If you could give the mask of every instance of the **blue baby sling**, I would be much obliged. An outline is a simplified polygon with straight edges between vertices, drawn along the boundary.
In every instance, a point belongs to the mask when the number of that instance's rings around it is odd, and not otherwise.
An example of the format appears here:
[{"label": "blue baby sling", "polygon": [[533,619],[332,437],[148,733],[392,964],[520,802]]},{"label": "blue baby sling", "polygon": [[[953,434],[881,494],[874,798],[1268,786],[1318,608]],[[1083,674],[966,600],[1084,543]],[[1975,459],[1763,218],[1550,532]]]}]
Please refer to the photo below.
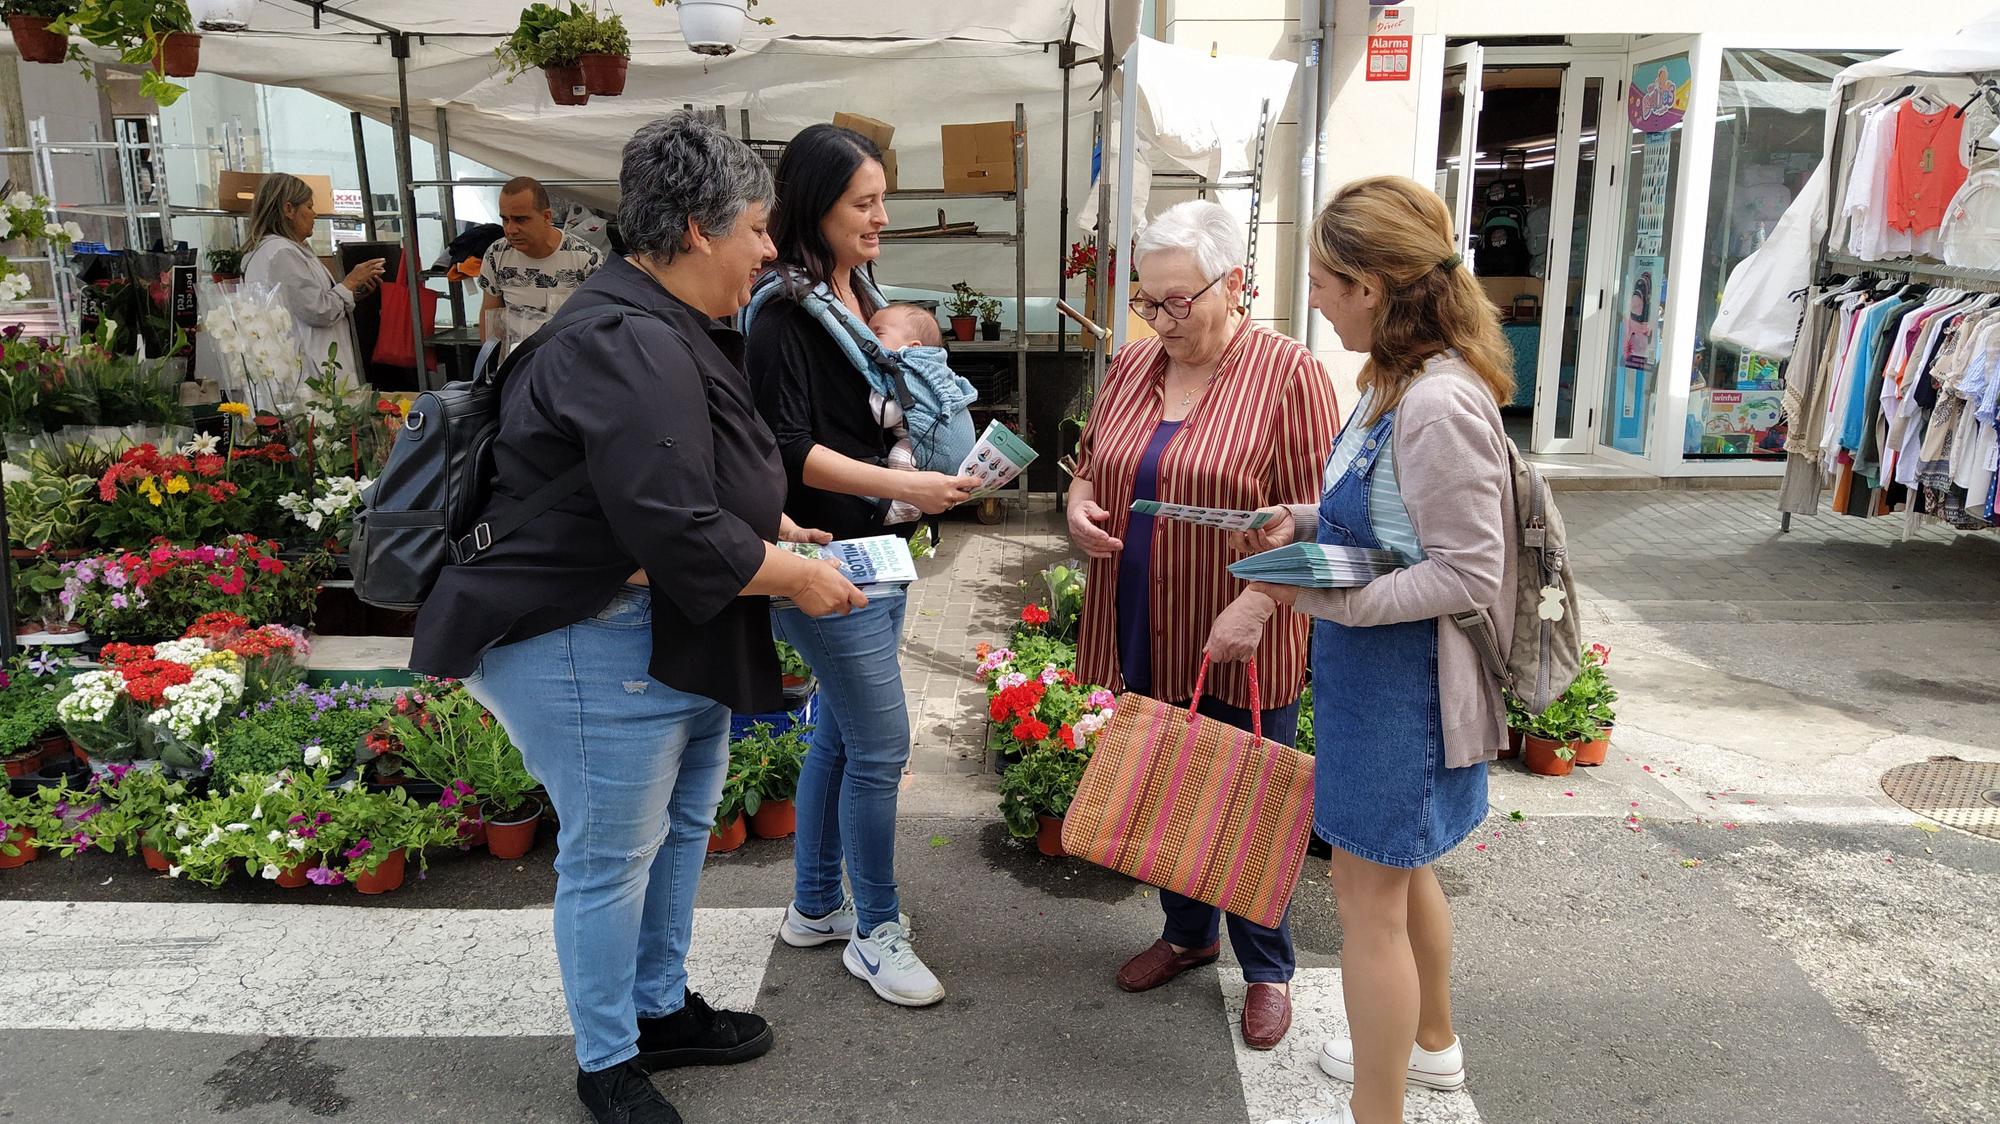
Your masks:
[{"label": "blue baby sling", "polygon": [[[978,399],[974,386],[951,370],[945,348],[912,347],[896,353],[884,347],[864,322],[822,283],[807,292],[799,302],[824,328],[875,393],[900,404],[917,469],[956,475],[977,442],[969,407]],[[786,289],[780,271],[773,269],[757,281],[750,303],[738,315],[739,329],[747,334],[758,311]],[[857,272],[857,279],[878,309],[888,303],[870,280]]]}]

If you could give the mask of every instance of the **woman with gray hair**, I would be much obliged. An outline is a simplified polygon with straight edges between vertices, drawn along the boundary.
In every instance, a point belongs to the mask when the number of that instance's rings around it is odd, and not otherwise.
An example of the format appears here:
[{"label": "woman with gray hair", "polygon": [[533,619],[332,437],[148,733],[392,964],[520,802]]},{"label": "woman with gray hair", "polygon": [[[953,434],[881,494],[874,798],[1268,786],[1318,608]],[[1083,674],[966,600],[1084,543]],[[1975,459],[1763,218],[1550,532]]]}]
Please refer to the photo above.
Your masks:
[{"label": "woman with gray hair", "polygon": [[[1219,204],[1194,200],[1156,216],[1137,239],[1134,258],[1140,285],[1129,306],[1158,333],[1119,352],[1092,407],[1066,512],[1072,541],[1090,558],[1078,656],[1079,676],[1185,707],[1200,690],[1199,713],[1288,745],[1296,738],[1299,698],[1305,682],[1308,622],[1231,577],[1229,536],[1215,529],[1130,512],[1134,499],[1251,511],[1268,504],[1308,502],[1339,427],[1332,382],[1301,344],[1248,320],[1245,236],[1242,226]],[[1289,984],[1296,962],[1286,920],[1271,930],[1230,914],[1226,924],[1247,984],[1242,1020],[1243,1041],[1257,1049],[1274,1049],[1290,1026]],[[1218,958],[1222,910],[1162,889],[1163,936],[1119,969],[1116,983],[1127,991],[1146,991]]]},{"label": "woman with gray hair", "polygon": [[384,271],[384,259],[376,258],[360,262],[339,283],[307,246],[317,219],[312,186],[295,176],[279,172],[265,177],[253,199],[242,285],[247,289],[269,288],[292,317],[306,363],[316,368],[328,358],[330,350],[347,382],[361,382],[364,370],[352,318],[356,299],[375,288]]},{"label": "woman with gray hair", "polygon": [[499,719],[548,793],[560,821],[554,922],[557,953],[576,1044],[578,1097],[600,1123],[677,1124],[680,1117],[645,1075],[658,1067],[742,1062],[768,1051],[774,1036],[759,1016],[715,1010],[689,989],[685,968],[698,880],[727,769],[729,713],[780,710],[779,670],[770,632],[769,597],[783,595],[808,615],[843,614],[868,602],[835,568],[773,545],[778,541],[826,541],[783,516],[787,480],[772,436],[758,416],[742,366],[742,337],[719,322],[746,303],[753,278],[774,253],[766,228],[774,192],[769,171],[749,148],[685,111],[642,127],[622,153],[620,222],[629,255],[609,262],[508,360],[493,455],[494,491],[484,521],[562,494],[552,507],[443,573],[419,616],[412,668],[459,679]]}]

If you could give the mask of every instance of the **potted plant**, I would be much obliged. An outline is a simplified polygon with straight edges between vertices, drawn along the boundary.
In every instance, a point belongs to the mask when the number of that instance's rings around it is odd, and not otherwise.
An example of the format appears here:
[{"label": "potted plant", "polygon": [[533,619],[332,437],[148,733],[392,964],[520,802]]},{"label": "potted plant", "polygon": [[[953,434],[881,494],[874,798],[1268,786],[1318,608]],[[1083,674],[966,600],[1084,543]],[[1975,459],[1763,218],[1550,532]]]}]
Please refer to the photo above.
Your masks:
[{"label": "potted plant", "polygon": [[708,853],[725,853],[741,848],[747,839],[748,829],[744,810],[747,800],[747,793],[741,773],[732,760],[728,778],[725,782],[707,847]]},{"label": "potted plant", "polygon": [[459,815],[452,809],[414,803],[405,791],[371,792],[357,790],[348,793],[336,804],[331,825],[342,846],[338,856],[346,861],[339,872],[364,895],[390,892],[402,885],[409,860],[413,857],[421,869],[427,865],[426,850],[459,842]]},{"label": "potted plant", "polygon": [[11,548],[35,554],[44,551],[59,552],[68,557],[91,543],[101,515],[101,506],[96,499],[97,480],[85,474],[62,476],[31,469],[6,485],[7,514]]},{"label": "potted plant", "polygon": [[731,745],[731,771],[738,776],[743,793],[743,806],[752,833],[762,839],[779,839],[794,834],[796,829],[795,796],[812,729],[811,725],[796,725],[780,733],[766,723],[756,723],[748,734]]},{"label": "potted plant", "polygon": [[588,92],[591,96],[610,97],[620,96],[624,91],[632,48],[629,34],[620,16],[613,11],[601,17],[591,10],[576,11],[573,5],[573,14],[568,22],[578,23],[584,49],[578,60]]},{"label": "potted plant", "polygon": [[1566,693],[1582,708],[1589,733],[1576,744],[1574,763],[1582,768],[1604,765],[1615,720],[1615,704],[1619,694],[1609,683],[1606,670],[1610,651],[1608,645],[1594,643],[1584,648],[1580,672]]},{"label": "potted plant", "polygon": [[537,785],[502,725],[459,684],[439,681],[433,691],[407,693],[393,702],[385,727],[391,744],[364,749],[363,761],[382,756],[392,756],[395,770],[415,774],[439,788],[439,801],[466,819],[483,823],[488,853],[503,859],[519,858],[531,849],[544,807],[529,794]]},{"label": "potted plant", "polygon": [[673,3],[679,11],[683,37],[692,53],[710,56],[726,56],[734,52],[749,24],[774,25],[776,21],[768,17],[754,17],[749,14],[759,0],[653,0],[656,7],[668,2]]},{"label": "potted plant", "polygon": [[1062,824],[1089,759],[1089,754],[1056,750],[1031,753],[1007,770],[1000,782],[1000,809],[1009,833],[1018,839],[1035,838],[1039,852],[1050,857],[1061,857],[1064,853],[1061,843]]},{"label": "potted plant", "polygon": [[976,319],[980,311],[983,295],[964,281],[953,284],[953,293],[946,303],[954,339],[960,342],[968,342],[974,339]]},{"label": "potted plant", "polygon": [[171,821],[181,802],[188,798],[187,784],[158,770],[113,769],[93,780],[102,802],[115,813],[121,833],[140,854],[148,869],[164,872],[171,866],[166,854],[172,846]]},{"label": "potted plant", "polygon": [[246,681],[259,680],[254,688],[246,685],[245,703],[239,705],[242,716],[224,725],[216,739],[210,773],[211,784],[225,790],[251,777],[275,775],[285,770],[325,768],[339,775],[356,763],[363,739],[387,715],[388,705],[371,697],[366,687],[349,684],[328,688],[297,684],[279,693],[246,667]]},{"label": "potted plant", "polygon": [[9,0],[0,4],[0,13],[4,13],[18,51],[25,62],[52,64],[63,62],[68,55],[69,41],[66,34],[50,31],[50,23],[70,14],[75,8],[74,0]]},{"label": "potted plant", "polygon": [[582,105],[588,102],[589,92],[579,60],[587,45],[582,25],[576,20],[584,11],[572,2],[568,11],[546,3],[536,3],[522,9],[516,29],[496,50],[496,58],[511,80],[528,70],[539,68],[544,72],[552,99],[558,105]]},{"label": "potted plant", "polygon": [[980,315],[980,334],[983,341],[994,342],[1000,339],[1001,327],[1000,314],[1002,305],[998,299],[982,298],[979,303]]},{"label": "potted plant", "polygon": [[1524,732],[1522,760],[1529,771],[1545,776],[1566,776],[1572,771],[1575,754],[1575,743],[1594,732],[1580,706],[1565,696],[1556,698],[1542,713],[1529,716]]},{"label": "potted plant", "polygon": [[13,869],[35,860],[39,851],[37,839],[52,836],[57,829],[48,805],[38,794],[14,795],[9,792],[0,792],[0,869]]},{"label": "potted plant", "polygon": [[[141,93],[166,107],[187,91],[185,87],[164,80],[168,77],[189,77],[198,72],[200,36],[194,33],[192,16],[185,0],[75,0],[74,11],[56,21],[50,30],[63,34],[73,34],[96,46],[115,51],[124,64],[143,67]],[[80,48],[71,44],[70,58],[86,62]]]},{"label": "potted plant", "polygon": [[[56,661],[50,656],[17,657],[6,671],[0,673],[0,761],[9,777],[32,776],[49,763],[56,749],[67,750],[67,739],[61,735],[55,707],[66,689],[65,682],[56,672]],[[46,674],[29,669],[46,666]]]},{"label": "potted plant", "polygon": [[812,694],[814,678],[810,667],[798,650],[787,642],[780,640],[774,642],[781,669],[781,683],[784,693],[784,704],[787,712],[795,711],[804,706]]},{"label": "potted plant", "polygon": [[240,247],[216,247],[208,250],[206,256],[212,280],[217,283],[241,280],[243,251]]},{"label": "potted plant", "polygon": [[1512,691],[1502,689],[1503,701],[1505,706],[1508,735],[1507,747],[1499,753],[1499,759],[1503,760],[1514,759],[1520,757],[1525,731],[1532,718]]}]

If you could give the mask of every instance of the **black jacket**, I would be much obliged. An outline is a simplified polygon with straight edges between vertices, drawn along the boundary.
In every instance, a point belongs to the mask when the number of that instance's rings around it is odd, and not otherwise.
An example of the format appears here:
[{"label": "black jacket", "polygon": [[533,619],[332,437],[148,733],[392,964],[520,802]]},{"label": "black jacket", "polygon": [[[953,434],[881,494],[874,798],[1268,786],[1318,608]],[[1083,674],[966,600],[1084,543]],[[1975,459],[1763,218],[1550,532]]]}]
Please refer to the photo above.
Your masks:
[{"label": "black jacket", "polygon": [[743,337],[688,306],[622,258],[614,258],[579,288],[566,308],[613,302],[636,310],[630,316],[579,323],[547,341],[513,371],[503,389],[492,509],[517,501],[582,460],[590,466],[586,487],[469,562],[446,567],[419,615],[411,667],[429,674],[454,677],[470,674],[487,648],[544,634],[595,615],[637,568],[647,572],[653,595],[651,675],[669,687],[707,697],[740,712],[767,712],[782,708],[767,598],[741,596],[777,535],[786,493],[786,472],[770,432],[757,413],[742,365]]},{"label": "black jacket", "polygon": [[746,365],[754,389],[757,406],[776,439],[788,478],[789,494],[786,511],[799,526],[823,530],[842,540],[883,534],[889,501],[840,494],[807,487],[802,478],[807,455],[817,445],[865,463],[884,464],[896,438],[884,427],[869,406],[870,386],[822,324],[799,304],[780,295],[757,313],[747,340]]}]

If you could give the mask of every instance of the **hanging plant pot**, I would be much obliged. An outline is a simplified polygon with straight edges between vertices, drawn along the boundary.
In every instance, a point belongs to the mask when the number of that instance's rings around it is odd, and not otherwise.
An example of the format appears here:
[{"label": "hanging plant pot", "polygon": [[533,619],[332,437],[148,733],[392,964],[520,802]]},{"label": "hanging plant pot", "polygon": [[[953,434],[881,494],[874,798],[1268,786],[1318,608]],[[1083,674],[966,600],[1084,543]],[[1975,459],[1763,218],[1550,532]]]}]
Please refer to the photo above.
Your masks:
[{"label": "hanging plant pot", "polygon": [[554,104],[564,106],[579,106],[587,104],[590,94],[585,82],[582,67],[575,65],[543,68]]},{"label": "hanging plant pot", "polygon": [[586,54],[579,57],[578,63],[582,71],[584,83],[590,96],[613,97],[622,95],[626,86],[629,57],[604,54]]},{"label": "hanging plant pot", "polygon": [[301,888],[309,884],[308,872],[315,864],[316,860],[302,863],[281,869],[275,881],[279,887],[289,889]]},{"label": "hanging plant pot", "polygon": [[49,17],[21,15],[11,15],[7,22],[18,50],[24,60],[32,63],[55,64],[63,62],[68,52],[68,36],[48,31],[51,21]]},{"label": "hanging plant pot", "polygon": [[1573,765],[1580,767],[1593,767],[1603,765],[1607,759],[1611,733],[1611,729],[1607,727],[1600,730],[1598,737],[1589,741],[1573,743],[1574,754]]},{"label": "hanging plant pot", "polygon": [[190,14],[196,26],[205,31],[235,32],[249,30],[257,0],[189,0]]},{"label": "hanging plant pot", "polygon": [[1043,815],[1038,815],[1038,828],[1036,839],[1037,850],[1044,856],[1061,858],[1067,855],[1062,844],[1063,818]]},{"label": "hanging plant pot", "polygon": [[353,881],[358,892],[365,894],[380,894],[395,890],[403,884],[406,871],[406,852],[398,848],[381,862],[374,871],[356,876]]},{"label": "hanging plant pot", "polygon": [[201,35],[185,32],[172,32],[163,38],[153,61],[154,70],[168,77],[182,78],[191,77],[198,73],[201,42]]},{"label": "hanging plant pot", "polygon": [[1528,771],[1545,776],[1567,776],[1573,771],[1573,761],[1565,755],[1569,748],[1563,743],[1528,735],[1524,738],[1522,759]]},{"label": "hanging plant pot", "polygon": [[708,853],[721,853],[733,851],[744,845],[748,834],[745,816],[739,812],[727,823],[711,834],[707,847]]},{"label": "hanging plant pot", "polygon": [[507,815],[505,819],[497,818],[487,820],[485,827],[487,849],[492,857],[509,860],[521,858],[532,849],[543,810],[539,801],[529,800]]},{"label": "hanging plant pot", "polygon": [[758,812],[748,818],[752,833],[759,839],[781,839],[793,835],[796,830],[796,814],[794,801],[787,800],[764,800],[760,805]]},{"label": "hanging plant pot", "polygon": [[976,320],[973,316],[953,316],[950,320],[954,339],[960,342],[970,342],[975,338]]},{"label": "hanging plant pot", "polygon": [[16,846],[19,853],[11,856],[0,851],[0,869],[10,869],[22,866],[38,857],[38,849],[33,842],[35,835],[34,830],[27,828],[22,828],[9,834],[8,842]]},{"label": "hanging plant pot", "polygon": [[726,56],[735,52],[750,21],[746,0],[679,0],[678,6],[683,37],[693,53],[710,56]]}]

